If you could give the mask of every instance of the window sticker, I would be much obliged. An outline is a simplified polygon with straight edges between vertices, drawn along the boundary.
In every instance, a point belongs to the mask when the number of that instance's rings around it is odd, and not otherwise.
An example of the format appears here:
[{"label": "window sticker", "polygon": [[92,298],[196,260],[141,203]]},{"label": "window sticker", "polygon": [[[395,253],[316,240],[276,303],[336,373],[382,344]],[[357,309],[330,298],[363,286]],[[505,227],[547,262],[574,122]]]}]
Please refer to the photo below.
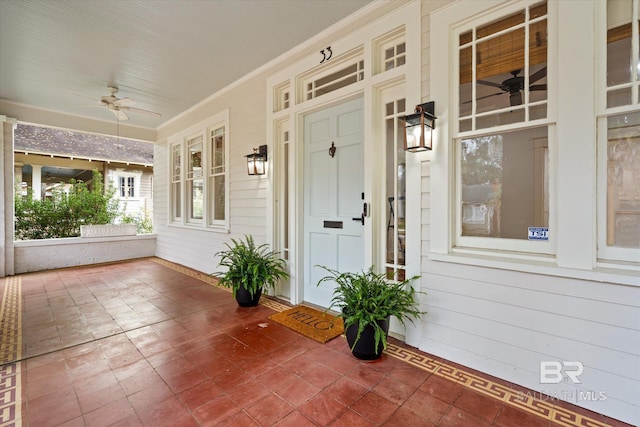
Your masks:
[{"label": "window sticker", "polygon": [[549,240],[549,228],[547,227],[528,227],[528,240],[532,240],[547,241]]}]

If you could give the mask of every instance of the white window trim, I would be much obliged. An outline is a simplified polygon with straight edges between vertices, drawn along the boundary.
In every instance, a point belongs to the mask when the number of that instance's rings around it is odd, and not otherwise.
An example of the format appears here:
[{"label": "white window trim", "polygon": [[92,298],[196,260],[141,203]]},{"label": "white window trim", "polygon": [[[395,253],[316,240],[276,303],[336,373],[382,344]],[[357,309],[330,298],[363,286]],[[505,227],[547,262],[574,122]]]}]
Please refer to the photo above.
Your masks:
[{"label": "white window trim", "polygon": [[[440,233],[437,239],[432,240],[432,251],[445,254],[458,252],[484,255],[502,251],[513,252],[512,257],[520,259],[525,252],[528,258],[534,260],[547,259],[549,255],[555,253],[557,230],[554,213],[555,205],[555,151],[553,91],[549,91],[547,115],[546,119],[528,121],[467,132],[457,132],[458,114],[456,101],[459,95],[458,73],[450,70],[458,70],[459,64],[457,39],[460,33],[486,22],[490,22],[540,2],[540,0],[515,1],[487,11],[487,4],[482,2],[474,8],[469,4],[459,5],[450,8],[452,21],[457,16],[467,15],[472,17],[448,26],[434,19],[431,43],[432,55],[432,76],[438,79],[438,70],[446,75],[447,84],[432,84],[434,99],[444,97],[451,113],[448,118],[436,111],[437,120],[435,132],[439,134],[438,146],[434,148],[434,155],[444,154],[450,159],[445,162],[449,167],[441,172],[440,163],[432,165],[432,172],[446,174],[447,180],[434,179],[430,182],[449,182],[449,190],[444,190],[440,187],[432,188],[433,197],[443,197],[443,191],[448,191],[446,205],[447,209],[431,210],[436,217],[443,213],[447,215],[446,223],[442,217],[434,219],[435,233]],[[550,162],[549,175],[549,197],[550,211],[549,226],[550,236],[549,241],[534,241],[488,237],[475,237],[461,236],[461,208],[460,203],[461,187],[459,166],[460,162],[460,139],[524,129],[546,125],[548,138]],[[548,8],[547,25],[550,39],[554,37],[552,9],[551,3]],[[547,66],[550,72],[555,68],[552,62],[554,45],[549,42],[548,62]],[[441,30],[449,35],[450,44],[438,42],[442,35]],[[450,57],[449,63],[437,60],[437,55]],[[438,223],[448,225],[438,227]],[[552,78],[548,78],[550,87]]]},{"label": "white window trim", "polygon": [[[640,103],[633,103],[629,105],[607,109],[606,57],[607,53],[607,6],[606,1],[596,2],[596,17],[596,55],[598,59],[597,80],[596,88],[598,113],[597,118],[597,204],[597,263],[598,267],[617,268],[634,268],[640,270],[639,262],[640,258],[640,249],[607,246],[607,160],[608,156],[607,152],[608,140],[607,117],[625,113],[640,113]],[[632,37],[632,52],[638,52],[637,37]],[[633,0],[634,11],[639,8],[638,0]],[[634,89],[633,94],[637,93],[637,85],[633,84]],[[638,99],[636,94],[633,99]]]},{"label": "white window trim", "polygon": [[[208,191],[207,196],[210,196],[210,188],[208,187],[212,178],[215,182],[215,176],[225,176],[225,220],[216,220],[214,217],[214,211],[209,200],[206,200],[205,206],[207,222],[207,227],[222,228],[228,230],[229,214],[229,142],[228,138],[229,132],[228,119],[224,123],[220,122],[206,128],[206,133],[207,137],[204,142],[207,147],[207,151],[202,154],[207,156],[206,163],[207,170],[205,174],[206,183],[205,190]],[[214,173],[212,169],[211,140],[212,132],[220,128],[224,128],[224,160],[224,173]]]},{"label": "white window trim", "polygon": [[[140,191],[141,183],[142,172],[128,172],[118,170],[114,171],[115,179],[115,185],[114,185],[117,190],[117,196],[119,200],[124,201],[130,200],[131,201],[137,201],[141,199]],[[128,178],[133,176],[134,180],[134,197],[122,196],[120,194],[120,178]]]},{"label": "white window trim", "polygon": [[[403,56],[406,62],[407,57],[406,46],[406,30],[405,26],[400,26],[377,38],[372,41],[372,46],[373,50],[372,54],[373,64],[372,63],[373,70],[372,71],[374,75],[380,74],[402,65],[396,65],[395,63],[399,57]],[[390,48],[394,48],[394,53],[393,58],[385,59],[385,51]],[[403,42],[405,45],[405,50],[402,54],[398,54],[396,50],[397,46]],[[386,69],[386,61],[392,60],[395,64],[390,69]]]},{"label": "white window trim", "polygon": [[[168,147],[169,149],[169,172],[168,176],[169,184],[168,211],[168,220],[169,224],[177,224],[182,223],[183,214],[182,207],[182,197],[180,200],[180,215],[174,218],[174,198],[175,196],[173,190],[174,184],[174,152],[180,152],[180,174],[177,182],[181,190],[183,185],[183,173],[182,158],[183,149],[182,140],[178,140],[176,141],[169,141]],[[175,150],[176,146],[180,149]]]},{"label": "white window trim", "polygon": [[[185,162],[184,174],[184,181],[185,185],[183,191],[185,206],[187,210],[185,211],[183,216],[186,222],[190,225],[200,225],[204,223],[206,215],[204,212],[206,209],[207,199],[205,195],[203,194],[203,216],[199,218],[192,217],[193,211],[191,204],[192,193],[188,192],[187,191],[190,185],[193,185],[193,182],[199,180],[203,181],[203,193],[207,190],[204,181],[207,177],[205,175],[205,168],[208,166],[205,158],[206,154],[204,146],[206,142],[206,132],[201,131],[188,136],[184,139],[183,152],[182,158]],[[190,152],[191,147],[193,146],[192,141],[196,140],[200,137],[201,153],[201,175],[189,177],[190,169],[189,171],[191,157]]]},{"label": "white window trim", "polygon": [[[431,153],[430,178],[431,205],[439,208],[430,210],[431,218],[430,237],[428,257],[433,260],[529,272],[564,277],[637,285],[640,265],[637,261],[615,264],[597,262],[596,139],[596,97],[584,87],[600,87],[594,72],[574,73],[575,69],[596,70],[596,34],[584,31],[584,22],[596,22],[596,16],[602,12],[594,1],[589,8],[578,2],[548,0],[549,52],[548,56],[549,118],[562,117],[549,131],[550,175],[550,219],[555,235],[555,256],[542,253],[512,252],[499,249],[454,248],[455,218],[455,190],[453,186],[456,170],[454,145],[452,141],[456,90],[452,83],[451,67],[457,66],[449,53],[456,44],[451,28],[500,10],[499,16],[507,15],[508,6],[520,8],[537,2],[457,2],[430,15],[430,52],[431,73],[430,83],[431,99],[436,102],[437,125],[434,134],[434,148]],[[572,53],[591,49],[592,54]],[[577,39],[575,33],[585,36]],[[449,57],[452,61],[441,61]]]},{"label": "white window trim", "polygon": [[[168,160],[168,175],[167,179],[169,188],[167,225],[177,227],[215,232],[229,233],[229,144],[230,139],[229,116],[229,108],[168,138],[169,155]],[[210,173],[209,132],[214,128],[225,127],[225,221],[218,220],[214,221],[211,217],[212,213],[209,204],[209,183]],[[202,219],[190,219],[188,209],[187,198],[188,140],[201,135],[203,139],[203,145],[202,149],[204,206]],[[173,147],[181,144],[181,178],[180,182],[181,190],[180,210],[181,214],[180,218],[172,219],[173,208],[172,177],[173,172],[172,157]]]},{"label": "white window trim", "polygon": [[[505,132],[509,130],[520,130],[535,127],[534,124],[541,124],[540,128],[546,126],[549,149],[549,196],[550,212],[548,225],[550,236],[548,241],[531,241],[520,239],[512,239],[493,237],[461,236],[462,223],[460,219],[462,215],[462,206],[459,202],[462,198],[462,180],[460,168],[456,166],[461,165],[461,157],[460,140],[465,138],[459,135],[452,139],[456,167],[455,182],[454,210],[455,219],[453,223],[454,231],[452,252],[474,248],[481,250],[497,250],[536,254],[543,256],[555,254],[556,230],[553,199],[554,199],[555,189],[553,185],[554,179],[554,166],[556,162],[554,153],[550,147],[555,147],[554,133],[555,125],[545,120],[539,120],[526,123],[520,123],[519,126],[513,125],[504,126],[488,129],[491,132],[474,132],[473,137]],[[535,257],[538,255],[529,255]]]}]

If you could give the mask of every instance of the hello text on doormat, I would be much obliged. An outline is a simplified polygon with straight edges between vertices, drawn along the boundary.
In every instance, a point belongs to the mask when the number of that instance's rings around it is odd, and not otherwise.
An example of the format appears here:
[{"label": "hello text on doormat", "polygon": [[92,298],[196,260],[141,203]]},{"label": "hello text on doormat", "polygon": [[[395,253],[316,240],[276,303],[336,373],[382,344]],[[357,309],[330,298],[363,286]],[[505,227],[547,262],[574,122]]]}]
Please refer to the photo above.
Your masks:
[{"label": "hello text on doormat", "polygon": [[344,333],[343,320],[328,313],[303,305],[299,305],[287,310],[269,316],[270,319],[291,329],[319,342],[324,343]]}]

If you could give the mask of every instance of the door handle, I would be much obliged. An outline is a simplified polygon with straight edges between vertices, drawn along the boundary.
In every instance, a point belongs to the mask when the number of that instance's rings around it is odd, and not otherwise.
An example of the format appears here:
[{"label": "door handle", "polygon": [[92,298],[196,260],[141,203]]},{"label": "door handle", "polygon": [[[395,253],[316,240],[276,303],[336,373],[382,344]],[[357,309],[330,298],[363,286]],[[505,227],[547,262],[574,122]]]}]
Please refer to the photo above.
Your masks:
[{"label": "door handle", "polygon": [[[363,212],[360,217],[353,217],[352,220],[355,221],[360,221],[363,226],[364,226],[365,222],[365,217],[368,216],[368,205],[365,201],[365,203],[363,203]],[[364,198],[364,194],[363,192],[363,196]]]},{"label": "door handle", "polygon": [[365,223],[365,217],[364,213],[359,217],[353,217],[352,220],[355,221],[360,221],[363,226]]}]

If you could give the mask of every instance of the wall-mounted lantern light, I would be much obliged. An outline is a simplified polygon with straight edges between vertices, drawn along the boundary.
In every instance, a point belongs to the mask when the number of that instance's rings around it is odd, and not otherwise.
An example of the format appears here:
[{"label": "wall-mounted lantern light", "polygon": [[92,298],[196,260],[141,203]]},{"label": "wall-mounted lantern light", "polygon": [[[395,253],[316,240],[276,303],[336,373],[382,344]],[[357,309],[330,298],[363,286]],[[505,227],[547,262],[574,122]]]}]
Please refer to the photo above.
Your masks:
[{"label": "wall-mounted lantern light", "polygon": [[247,160],[247,167],[248,175],[264,175],[266,171],[267,153],[267,145],[262,145],[257,148],[253,148],[253,153],[246,156]]},{"label": "wall-mounted lantern light", "polygon": [[404,150],[411,152],[416,152],[432,150],[432,133],[435,128],[435,122],[436,116],[434,115],[435,105],[435,101],[422,104],[415,106],[415,113],[404,117],[405,129]]}]

